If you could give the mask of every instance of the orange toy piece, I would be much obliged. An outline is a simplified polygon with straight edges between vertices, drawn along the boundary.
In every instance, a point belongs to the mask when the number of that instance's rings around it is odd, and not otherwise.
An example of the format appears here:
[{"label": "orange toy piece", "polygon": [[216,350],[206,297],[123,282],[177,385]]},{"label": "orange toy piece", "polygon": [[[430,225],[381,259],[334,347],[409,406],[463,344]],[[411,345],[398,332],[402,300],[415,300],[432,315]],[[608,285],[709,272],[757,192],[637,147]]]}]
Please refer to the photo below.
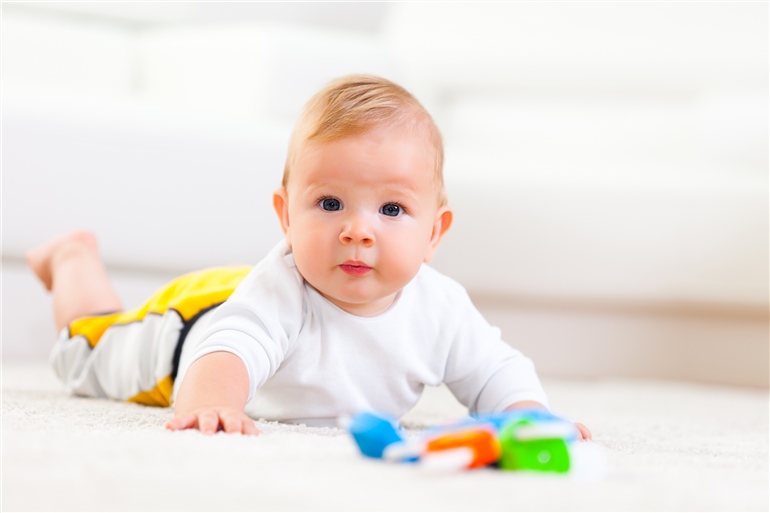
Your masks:
[{"label": "orange toy piece", "polygon": [[489,465],[498,461],[501,454],[501,448],[493,428],[476,427],[455,432],[443,433],[428,441],[425,449],[429,453],[462,449],[469,449],[473,455],[467,468],[471,469]]}]

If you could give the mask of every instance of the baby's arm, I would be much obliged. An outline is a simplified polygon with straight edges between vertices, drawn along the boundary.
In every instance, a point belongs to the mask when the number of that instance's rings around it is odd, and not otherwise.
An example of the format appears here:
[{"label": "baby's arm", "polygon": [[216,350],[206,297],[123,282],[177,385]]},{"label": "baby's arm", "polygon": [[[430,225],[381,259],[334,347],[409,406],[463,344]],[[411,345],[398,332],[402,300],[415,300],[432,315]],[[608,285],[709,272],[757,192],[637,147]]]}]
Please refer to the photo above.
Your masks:
[{"label": "baby's arm", "polygon": [[178,392],[174,407],[174,416],[166,425],[166,429],[177,430],[196,428],[206,434],[213,434],[220,428],[229,433],[259,434],[253,421],[244,413],[249,391],[249,378],[247,369],[242,360],[234,354],[222,351],[208,353],[194,362],[186,374]]},{"label": "baby's arm", "polygon": [[[506,410],[510,410],[523,408],[528,409],[537,409],[548,410],[545,406],[535,401],[519,401],[507,407]],[[590,430],[584,425],[580,423],[575,422],[574,424],[578,430],[581,440],[591,440],[592,436]]]}]

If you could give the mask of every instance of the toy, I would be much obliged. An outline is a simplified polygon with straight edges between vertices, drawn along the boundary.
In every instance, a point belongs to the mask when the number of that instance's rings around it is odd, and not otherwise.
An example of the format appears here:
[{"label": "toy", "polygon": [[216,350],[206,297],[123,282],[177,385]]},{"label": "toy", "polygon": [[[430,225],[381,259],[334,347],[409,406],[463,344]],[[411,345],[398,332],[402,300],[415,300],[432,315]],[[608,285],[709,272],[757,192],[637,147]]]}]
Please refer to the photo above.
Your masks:
[{"label": "toy", "polygon": [[423,468],[434,470],[459,470],[495,466],[506,471],[523,470],[562,473],[568,472],[575,467],[574,456],[586,452],[573,450],[573,444],[578,438],[577,429],[572,423],[543,410],[511,410],[499,413],[479,415],[456,423],[428,430],[421,436],[409,438],[403,435],[396,420],[382,414],[361,413],[353,417],[347,424],[348,429],[364,455],[393,462],[415,462]]},{"label": "toy", "polygon": [[359,448],[364,455],[372,458],[382,458],[385,448],[394,443],[403,442],[403,438],[399,432],[399,429],[396,421],[385,416],[373,413],[362,413],[355,416],[351,419],[347,419],[341,422],[346,425],[346,427],[357,443]]},{"label": "toy", "polygon": [[535,470],[561,472],[567,472],[570,468],[571,459],[568,448],[568,444],[573,434],[574,427],[562,422],[549,421],[544,423],[537,423],[527,419],[507,423],[500,433],[500,443],[502,447],[502,452],[499,465],[503,470]]},{"label": "toy", "polygon": [[[495,463],[501,456],[501,447],[494,429],[483,425],[437,434],[425,440],[423,462],[433,467],[460,468],[472,469],[489,465]],[[457,463],[449,463],[446,459],[447,453],[452,453]]]}]

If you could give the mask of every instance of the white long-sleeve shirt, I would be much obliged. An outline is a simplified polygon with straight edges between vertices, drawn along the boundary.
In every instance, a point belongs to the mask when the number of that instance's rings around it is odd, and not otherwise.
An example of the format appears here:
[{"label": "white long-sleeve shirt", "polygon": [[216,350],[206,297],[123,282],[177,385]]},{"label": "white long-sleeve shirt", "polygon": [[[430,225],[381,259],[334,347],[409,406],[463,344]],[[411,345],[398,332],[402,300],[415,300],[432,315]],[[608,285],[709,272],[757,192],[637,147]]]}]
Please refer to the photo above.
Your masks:
[{"label": "white long-sleeve shirt", "polygon": [[490,326],[474,306],[462,286],[424,264],[415,278],[401,290],[388,310],[375,317],[359,317],[346,312],[329,301],[304,280],[296,268],[290,249],[282,241],[250,273],[226,302],[196,324],[185,342],[177,385],[192,362],[211,352],[226,351],[237,355],[247,368],[250,386],[246,412],[250,417],[313,425],[331,425],[340,415],[366,411],[383,411],[400,418],[417,402],[425,385],[446,384],[459,401],[473,412],[498,411],[518,401],[531,400],[548,404],[531,360],[501,340],[499,329]]}]

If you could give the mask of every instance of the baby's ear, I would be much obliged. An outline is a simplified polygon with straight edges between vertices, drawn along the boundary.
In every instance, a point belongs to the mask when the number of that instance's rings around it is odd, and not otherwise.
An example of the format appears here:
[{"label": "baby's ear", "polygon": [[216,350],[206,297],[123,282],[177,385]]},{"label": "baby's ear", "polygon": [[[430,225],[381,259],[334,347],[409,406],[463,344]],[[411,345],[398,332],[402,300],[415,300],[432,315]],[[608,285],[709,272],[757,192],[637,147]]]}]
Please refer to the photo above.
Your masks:
[{"label": "baby's ear", "polygon": [[447,206],[443,206],[438,210],[434,224],[428,249],[423,262],[430,262],[434,256],[444,235],[451,226],[453,219],[453,211]]},{"label": "baby's ear", "polygon": [[288,203],[288,195],[285,188],[281,187],[274,192],[273,197],[273,206],[278,218],[287,243],[291,248],[291,242],[289,222]]}]

